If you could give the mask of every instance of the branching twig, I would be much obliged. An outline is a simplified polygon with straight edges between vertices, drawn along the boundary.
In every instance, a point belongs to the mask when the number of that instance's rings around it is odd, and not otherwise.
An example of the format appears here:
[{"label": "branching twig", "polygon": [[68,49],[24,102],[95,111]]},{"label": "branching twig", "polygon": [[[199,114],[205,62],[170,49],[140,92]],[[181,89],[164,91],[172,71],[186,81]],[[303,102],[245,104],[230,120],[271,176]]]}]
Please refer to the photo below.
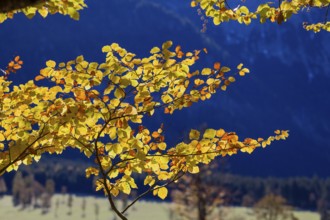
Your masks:
[{"label": "branching twig", "polygon": [[1,0],[0,3],[0,13],[6,13],[11,12],[15,10],[22,9],[31,6],[33,6],[43,1],[41,0]]},{"label": "branching twig", "polygon": [[186,172],[182,172],[179,176],[179,172],[176,176],[175,175],[173,179],[166,183],[160,186],[156,187],[155,188],[156,183],[146,191],[145,192],[141,194],[132,201],[121,213],[123,214],[132,206],[140,199],[144,196],[151,192],[160,188],[165,187],[181,178],[185,173]]},{"label": "branching twig", "polygon": [[324,24],[326,24],[328,20],[328,16],[330,5],[330,3],[327,7],[325,17]]}]

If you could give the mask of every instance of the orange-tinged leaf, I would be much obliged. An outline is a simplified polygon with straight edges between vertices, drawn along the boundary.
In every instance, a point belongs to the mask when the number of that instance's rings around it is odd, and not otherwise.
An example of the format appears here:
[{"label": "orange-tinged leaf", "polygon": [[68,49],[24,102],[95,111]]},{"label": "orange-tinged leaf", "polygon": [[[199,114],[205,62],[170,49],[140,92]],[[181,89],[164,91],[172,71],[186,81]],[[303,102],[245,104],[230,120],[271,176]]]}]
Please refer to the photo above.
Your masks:
[{"label": "orange-tinged leaf", "polygon": [[22,66],[18,64],[14,64],[13,68],[16,70],[20,69],[21,67]]},{"label": "orange-tinged leaf", "polygon": [[164,110],[165,115],[166,114],[169,114],[171,112],[169,108],[167,106]]},{"label": "orange-tinged leaf", "polygon": [[15,62],[19,62],[20,58],[20,56],[16,56],[14,59]]},{"label": "orange-tinged leaf", "polygon": [[39,81],[45,79],[45,77],[41,75],[39,75],[35,77],[35,81]]},{"label": "orange-tinged leaf", "polygon": [[152,134],[153,139],[154,138],[157,138],[161,135],[157,132],[155,130]]},{"label": "orange-tinged leaf", "polygon": [[219,70],[220,70],[221,65],[220,62],[216,62],[215,64],[214,62],[214,69]]},{"label": "orange-tinged leaf", "polygon": [[73,92],[75,96],[78,101],[82,101],[87,99],[86,91],[82,89],[76,88],[72,90],[74,91]]},{"label": "orange-tinged leaf", "polygon": [[102,100],[104,101],[102,102],[108,102],[110,100],[109,96],[103,96]]},{"label": "orange-tinged leaf", "polygon": [[177,47],[176,45],[175,52],[178,54],[181,50],[181,46],[179,44]]}]

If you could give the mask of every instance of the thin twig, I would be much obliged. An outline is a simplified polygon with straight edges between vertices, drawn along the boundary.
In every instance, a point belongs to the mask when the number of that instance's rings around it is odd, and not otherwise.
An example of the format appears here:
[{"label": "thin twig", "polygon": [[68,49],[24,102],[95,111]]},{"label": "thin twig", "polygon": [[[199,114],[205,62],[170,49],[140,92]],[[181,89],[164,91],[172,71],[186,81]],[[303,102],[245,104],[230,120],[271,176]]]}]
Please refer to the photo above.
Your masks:
[{"label": "thin twig", "polygon": [[326,24],[328,20],[328,16],[330,5],[330,3],[327,7],[326,13],[325,16],[324,24]]},{"label": "thin twig", "polygon": [[123,214],[132,206],[140,199],[147,194],[151,192],[160,188],[165,187],[179,179],[186,173],[182,172],[181,175],[178,175],[179,173],[170,181],[160,186],[156,187],[155,188],[156,183],[146,191],[145,192],[141,194],[132,201],[121,213]]}]

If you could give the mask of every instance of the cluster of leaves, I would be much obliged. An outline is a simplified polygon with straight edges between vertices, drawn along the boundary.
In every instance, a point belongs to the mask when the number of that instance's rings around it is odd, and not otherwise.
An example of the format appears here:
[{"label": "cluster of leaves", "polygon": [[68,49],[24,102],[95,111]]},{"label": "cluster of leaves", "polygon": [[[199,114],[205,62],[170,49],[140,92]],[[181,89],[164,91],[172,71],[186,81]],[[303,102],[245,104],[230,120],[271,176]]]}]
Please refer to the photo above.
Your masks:
[{"label": "cluster of leaves", "polygon": [[9,62],[5,70],[0,69],[3,74],[4,74],[4,78],[7,79],[9,74],[12,73],[16,73],[16,71],[22,68],[23,62],[20,58],[20,56],[16,56],[14,59]]},{"label": "cluster of leaves", "polygon": [[198,164],[202,163],[207,164],[216,157],[235,154],[239,151],[251,153],[256,147],[269,145],[273,140],[285,139],[288,135],[287,131],[276,131],[275,135],[265,140],[260,138],[256,140],[250,138],[240,141],[234,132],[226,132],[222,129],[206,129],[203,134],[196,130],[191,130],[188,143],[181,142],[172,148],[165,143],[163,126],[152,132],[142,125],[142,117],[153,115],[156,110],[163,109],[166,114],[171,114],[175,111],[190,106],[194,103],[208,99],[220,89],[224,90],[235,80],[234,75],[243,75],[249,71],[240,64],[237,68],[237,73],[231,74],[228,67],[220,67],[220,63],[215,63],[213,68],[205,68],[200,71],[190,71],[190,67],[198,60],[200,51],[184,53],[179,46],[171,52],[172,41],[163,43],[162,48],[154,47],[151,51],[151,56],[140,59],[116,44],[103,47],[106,58],[105,63],[87,62],[81,55],[74,60],[56,65],[55,61],[48,61],[35,80],[49,80],[56,85],[49,87],[38,86],[32,80],[24,84],[10,88],[10,82],[0,76],[0,120],[0,173],[18,168],[20,164],[30,164],[33,160],[38,161],[44,152],[61,154],[68,147],[77,148],[87,156],[95,160],[96,165],[86,170],[87,178],[91,175],[99,176],[96,185],[98,190],[103,189],[106,194],[116,196],[121,192],[130,194],[131,190],[138,187],[132,177],[133,173],[146,174],[144,182],[154,194],[163,199],[167,196],[167,190],[164,186],[176,180],[186,172],[195,173],[199,172]]},{"label": "cluster of leaves", "polygon": [[[267,2],[263,4],[259,4],[255,11],[251,11],[248,7],[244,5],[240,5],[234,8],[230,4],[227,0],[191,0],[191,7],[200,7],[204,12],[206,17],[213,19],[213,24],[218,25],[224,22],[235,21],[249,25],[253,19],[254,20],[259,19],[261,23],[265,23],[268,20],[272,22],[276,22],[280,24],[287,21],[293,14],[297,14],[304,9],[308,10],[312,8],[316,8],[320,9],[325,8],[329,8],[330,0],[287,0],[283,1],[279,0],[275,7],[275,2]],[[330,32],[329,22],[327,22],[314,24],[304,25],[306,30],[313,30],[314,32],[318,32],[322,29]],[[327,11],[326,14],[327,17]]]},{"label": "cluster of leaves", "polygon": [[[219,90],[225,91],[230,84],[236,81],[236,76],[243,76],[250,71],[240,63],[234,71],[216,61],[212,68],[204,68],[200,71],[194,71],[190,68],[199,58],[201,51],[183,52],[180,46],[172,50],[172,41],[163,43],[161,48],[155,47],[151,49],[149,57],[140,58],[114,43],[103,48],[106,58],[104,63],[87,62],[82,55],[68,62],[57,64],[51,60],[46,62],[46,66],[35,79],[13,87],[7,76],[20,68],[23,63],[18,56],[8,66],[0,80],[0,175],[7,171],[16,170],[22,164],[30,164],[34,161],[38,161],[44,153],[55,153],[60,154],[67,148],[77,148],[96,164],[86,169],[86,177],[96,176],[96,190],[103,190],[114,210],[121,219],[126,219],[123,213],[140,198],[150,192],[162,199],[166,198],[168,193],[167,186],[187,173],[198,173],[200,164],[208,164],[218,156],[232,155],[241,152],[252,153],[256,147],[265,147],[275,140],[285,140],[288,136],[288,131],[275,130],[275,135],[265,139],[261,138],[240,140],[235,132],[227,132],[222,129],[207,129],[203,132],[191,129],[188,140],[169,147],[165,141],[165,134],[163,124],[154,132],[143,126],[143,117],[151,116],[158,110],[163,110],[166,115],[188,107],[195,103],[209,99]],[[233,20],[247,24],[258,15],[263,23],[267,19],[280,23],[311,3],[299,0],[281,3],[280,9],[271,8],[269,4],[260,5],[256,13],[252,13],[244,6],[231,10],[226,1],[204,0],[194,0],[192,6],[201,6],[208,17],[214,18],[214,23],[219,24],[224,21]],[[0,5],[0,23],[20,12],[31,18],[37,13],[45,17],[49,14],[59,13],[78,20],[79,16],[78,11],[86,7],[84,0],[1,0]],[[131,190],[139,187],[132,175],[140,175],[144,177],[143,188],[148,188],[121,212],[116,207],[112,198],[122,193],[131,195]],[[329,5],[328,0],[315,0],[312,7],[323,7]],[[38,86],[40,80],[46,81],[53,86]]]},{"label": "cluster of leaves", "polygon": [[54,14],[59,13],[64,15],[68,15],[75,20],[79,20],[79,13],[78,11],[83,9],[83,8],[87,7],[84,0],[2,0],[0,4],[0,23],[2,23],[9,18],[12,19],[15,14],[20,13],[25,14],[28,18],[32,18],[38,13],[44,18],[48,16],[48,14]]},{"label": "cluster of leaves", "polygon": [[315,32],[315,33],[317,32],[321,32],[319,31],[324,30],[330,32],[330,22],[327,22],[323,23],[309,24],[305,23],[307,24],[304,24],[304,28],[307,30],[311,30]]}]

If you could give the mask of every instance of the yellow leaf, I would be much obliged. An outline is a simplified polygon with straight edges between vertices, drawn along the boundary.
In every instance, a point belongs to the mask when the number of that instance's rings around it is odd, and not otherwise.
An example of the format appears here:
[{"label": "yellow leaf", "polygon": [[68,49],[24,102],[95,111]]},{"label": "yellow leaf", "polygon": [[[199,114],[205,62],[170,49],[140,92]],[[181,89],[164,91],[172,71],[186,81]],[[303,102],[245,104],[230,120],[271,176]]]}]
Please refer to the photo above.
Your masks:
[{"label": "yellow leaf", "polygon": [[200,132],[196,130],[192,129],[189,134],[189,135],[190,140],[195,140],[199,139],[200,135]]},{"label": "yellow leaf", "polygon": [[117,88],[114,93],[115,97],[118,99],[120,99],[124,97],[125,95],[125,91],[124,93],[123,89],[119,88]]},{"label": "yellow leaf", "polygon": [[167,196],[168,195],[168,191],[167,188],[163,187],[159,189],[157,194],[160,198],[164,200]]},{"label": "yellow leaf", "polygon": [[188,171],[193,174],[199,173],[199,171],[200,171],[198,166],[195,166],[191,168],[190,166],[188,169]]},{"label": "yellow leaf", "polygon": [[237,67],[238,71],[239,69],[240,71],[243,66],[243,64],[241,62]]},{"label": "yellow leaf", "polygon": [[204,80],[199,79],[195,79],[194,82],[196,86],[198,86],[204,83]]},{"label": "yellow leaf", "polygon": [[246,75],[245,74],[250,72],[249,69],[245,68],[243,68],[243,69],[239,71],[239,75],[242,76]]},{"label": "yellow leaf", "polygon": [[160,52],[160,49],[157,47],[153,47],[150,52],[152,54],[154,54]]},{"label": "yellow leaf", "polygon": [[7,18],[6,14],[1,13],[0,16],[0,23],[3,23]]},{"label": "yellow leaf", "polygon": [[210,75],[212,72],[213,71],[209,68],[204,68],[201,73],[203,75]]},{"label": "yellow leaf", "polygon": [[113,126],[113,127],[110,128],[108,132],[109,132],[109,135],[112,140],[114,140],[117,136],[117,128]]},{"label": "yellow leaf", "polygon": [[39,9],[38,11],[40,15],[44,18],[47,17],[48,13],[48,9],[46,8],[41,8],[43,9]]},{"label": "yellow leaf", "polygon": [[235,78],[231,76],[228,78],[229,82],[235,82]]},{"label": "yellow leaf", "polygon": [[109,85],[104,91],[104,95],[106,95],[110,93],[115,87],[114,85]]},{"label": "yellow leaf", "polygon": [[85,171],[87,179],[88,178],[92,175],[98,176],[97,175],[99,174],[99,170],[93,167],[88,167]]},{"label": "yellow leaf", "polygon": [[107,53],[111,51],[112,50],[110,46],[108,45],[107,45],[102,48],[102,52]]},{"label": "yellow leaf", "polygon": [[164,50],[170,48],[173,44],[173,42],[172,41],[168,41],[164,43],[163,42],[162,49]]},{"label": "yellow leaf", "polygon": [[59,86],[55,86],[49,89],[50,94],[51,93],[53,93],[57,94],[58,92],[62,92],[62,88]]},{"label": "yellow leaf", "polygon": [[163,95],[161,98],[161,100],[165,103],[169,103],[173,101],[173,99],[170,95],[166,94],[167,95]]},{"label": "yellow leaf", "polygon": [[54,68],[56,66],[56,62],[52,60],[50,60],[46,62],[46,66],[52,68]]},{"label": "yellow leaf", "polygon": [[50,77],[54,71],[51,67],[47,67],[45,68],[40,70],[40,75],[47,77]]},{"label": "yellow leaf", "polygon": [[4,141],[5,139],[4,135],[1,133],[0,134],[0,141]]},{"label": "yellow leaf", "polygon": [[80,16],[78,12],[73,8],[69,7],[68,9],[68,13],[71,18],[75,20],[79,20]]},{"label": "yellow leaf", "polygon": [[249,9],[245,6],[243,6],[239,8],[239,11],[244,14],[247,15],[249,14]]},{"label": "yellow leaf", "polygon": [[163,142],[158,144],[158,148],[161,150],[166,150],[167,145],[165,145],[167,144]]},{"label": "yellow leaf", "polygon": [[220,129],[216,131],[216,136],[218,137],[222,137],[225,133],[226,132],[222,129]]},{"label": "yellow leaf", "polygon": [[81,126],[76,129],[76,133],[79,135],[86,135],[88,132],[86,127],[85,126]]},{"label": "yellow leaf", "polygon": [[222,67],[220,71],[221,72],[226,73],[224,72],[229,72],[231,69],[227,67]]},{"label": "yellow leaf", "polygon": [[118,197],[119,191],[116,187],[115,187],[114,186],[111,190],[111,194],[116,197],[117,195]]},{"label": "yellow leaf", "polygon": [[212,129],[206,129],[206,130],[203,135],[203,138],[212,139],[214,138],[216,134],[216,130]]},{"label": "yellow leaf", "polygon": [[154,184],[155,183],[155,179],[151,176],[148,175],[148,177],[147,175],[144,181],[144,185],[150,185],[150,186]]},{"label": "yellow leaf", "polygon": [[121,184],[121,185],[123,193],[127,194],[128,195],[129,195],[131,191],[131,188],[129,184],[130,183],[124,182],[122,183]]}]

